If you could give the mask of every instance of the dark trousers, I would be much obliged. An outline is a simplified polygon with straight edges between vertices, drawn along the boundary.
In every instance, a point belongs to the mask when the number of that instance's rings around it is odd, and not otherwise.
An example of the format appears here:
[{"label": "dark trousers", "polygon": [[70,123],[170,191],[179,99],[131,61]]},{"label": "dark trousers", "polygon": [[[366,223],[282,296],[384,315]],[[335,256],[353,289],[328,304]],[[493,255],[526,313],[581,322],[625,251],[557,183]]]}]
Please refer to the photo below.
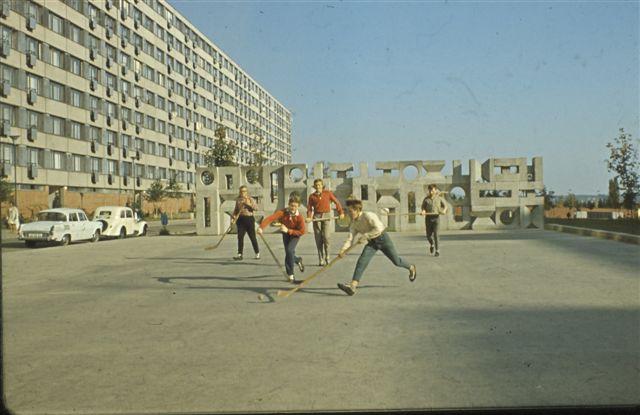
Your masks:
[{"label": "dark trousers", "polygon": [[288,234],[283,233],[283,241],[285,252],[285,266],[286,272],[288,276],[294,275],[294,265],[301,262],[301,258],[295,255],[295,250],[300,238],[299,236],[292,236]]},{"label": "dark trousers", "polygon": [[436,216],[435,218],[431,217],[425,217],[426,232],[426,236],[428,241],[431,246],[434,246],[436,251],[440,250],[439,249],[439,234],[438,230],[439,224],[439,217]]},{"label": "dark trousers", "polygon": [[255,218],[252,216],[239,216],[236,222],[237,227],[238,249],[238,253],[241,254],[243,253],[244,243],[244,238],[245,234],[248,234],[252,244],[255,254],[259,253],[259,248],[258,243],[256,238],[255,225]]},{"label": "dark trousers", "polygon": [[360,280],[364,271],[375,254],[378,250],[382,251],[386,257],[390,259],[394,265],[407,269],[411,266],[399,256],[393,244],[391,239],[385,231],[380,236],[374,239],[370,240],[363,250],[357,262],[352,279],[358,281]]}]

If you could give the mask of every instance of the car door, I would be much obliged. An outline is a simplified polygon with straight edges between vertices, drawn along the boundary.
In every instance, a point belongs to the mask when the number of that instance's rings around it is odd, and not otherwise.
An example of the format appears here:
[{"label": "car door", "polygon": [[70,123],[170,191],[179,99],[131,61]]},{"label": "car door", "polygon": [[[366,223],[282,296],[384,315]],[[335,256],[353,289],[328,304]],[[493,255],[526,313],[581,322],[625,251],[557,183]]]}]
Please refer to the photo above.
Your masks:
[{"label": "car door", "polygon": [[129,234],[133,234],[134,233],[135,225],[135,221],[133,213],[134,212],[130,209],[125,209],[127,230]]},{"label": "car door", "polygon": [[76,212],[71,212],[68,214],[69,226],[69,232],[72,240],[78,240],[83,239],[83,231],[82,226],[79,221],[78,216]]},{"label": "car door", "polygon": [[81,224],[83,239],[88,239],[92,238],[93,234],[93,229],[89,220],[84,212],[78,212],[79,223]]}]

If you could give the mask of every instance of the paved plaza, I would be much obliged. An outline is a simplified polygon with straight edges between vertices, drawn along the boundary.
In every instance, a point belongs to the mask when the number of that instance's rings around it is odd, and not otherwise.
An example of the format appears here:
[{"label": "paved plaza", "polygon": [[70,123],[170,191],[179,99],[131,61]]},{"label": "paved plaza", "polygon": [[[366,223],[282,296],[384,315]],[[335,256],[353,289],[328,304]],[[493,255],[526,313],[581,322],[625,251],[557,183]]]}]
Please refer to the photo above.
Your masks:
[{"label": "paved plaza", "polygon": [[[287,299],[276,298],[276,290],[290,288],[264,246],[261,260],[232,261],[236,235],[230,235],[215,252],[202,250],[218,237],[188,236],[156,236],[33,249],[13,249],[3,254],[3,344],[5,404],[16,413],[118,413],[287,411],[446,408],[637,403],[640,386],[640,307],[639,246],[630,244],[540,230],[504,232],[453,231],[442,235],[442,257],[427,256],[422,233],[390,234],[402,256],[418,265],[418,281],[410,283],[405,269],[396,268],[380,253],[374,258],[355,297],[349,297],[336,288],[336,282],[349,280],[359,252],[354,252]],[[308,266],[302,277],[318,270],[313,235],[305,235],[297,248]],[[266,235],[281,260],[283,250],[279,235]],[[333,234],[333,253],[347,234]],[[247,240],[244,257],[253,257]]]}]

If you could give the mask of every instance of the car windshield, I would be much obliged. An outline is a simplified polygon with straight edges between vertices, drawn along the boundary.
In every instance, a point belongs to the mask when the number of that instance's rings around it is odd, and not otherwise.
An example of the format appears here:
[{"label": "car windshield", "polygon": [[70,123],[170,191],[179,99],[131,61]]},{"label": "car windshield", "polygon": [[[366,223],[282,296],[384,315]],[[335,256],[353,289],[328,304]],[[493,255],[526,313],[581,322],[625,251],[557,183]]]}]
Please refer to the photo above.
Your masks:
[{"label": "car windshield", "polygon": [[112,213],[111,211],[103,210],[101,210],[94,216],[98,217],[107,218],[107,219],[111,217]]},{"label": "car windshield", "polygon": [[40,212],[37,216],[38,221],[59,221],[66,222],[67,218],[65,214],[58,212]]}]

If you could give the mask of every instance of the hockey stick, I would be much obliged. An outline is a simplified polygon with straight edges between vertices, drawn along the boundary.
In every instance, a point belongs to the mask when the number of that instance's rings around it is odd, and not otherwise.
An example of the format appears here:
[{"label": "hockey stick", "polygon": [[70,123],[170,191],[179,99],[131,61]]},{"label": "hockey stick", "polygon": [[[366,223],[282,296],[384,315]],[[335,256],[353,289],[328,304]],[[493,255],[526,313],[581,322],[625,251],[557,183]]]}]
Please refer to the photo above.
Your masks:
[{"label": "hockey stick", "polygon": [[219,240],[215,245],[211,245],[204,248],[204,250],[212,250],[217,248],[221,243],[226,236],[226,235],[230,233],[232,229],[233,223],[232,223]]},{"label": "hockey stick", "polygon": [[[304,287],[307,283],[313,279],[321,273],[326,270],[332,266],[342,258],[344,258],[340,256],[335,256],[327,265],[313,273],[313,274],[302,281],[295,287],[289,290],[277,290],[277,297],[288,297],[295,292],[300,289]],[[360,239],[357,243],[353,244],[348,248],[344,252],[345,255],[347,253],[362,242]]]},{"label": "hockey stick", "polygon": [[261,238],[271,255],[281,271],[287,280],[289,280],[289,277],[274,253],[267,241],[262,232],[258,232],[258,234]]}]

